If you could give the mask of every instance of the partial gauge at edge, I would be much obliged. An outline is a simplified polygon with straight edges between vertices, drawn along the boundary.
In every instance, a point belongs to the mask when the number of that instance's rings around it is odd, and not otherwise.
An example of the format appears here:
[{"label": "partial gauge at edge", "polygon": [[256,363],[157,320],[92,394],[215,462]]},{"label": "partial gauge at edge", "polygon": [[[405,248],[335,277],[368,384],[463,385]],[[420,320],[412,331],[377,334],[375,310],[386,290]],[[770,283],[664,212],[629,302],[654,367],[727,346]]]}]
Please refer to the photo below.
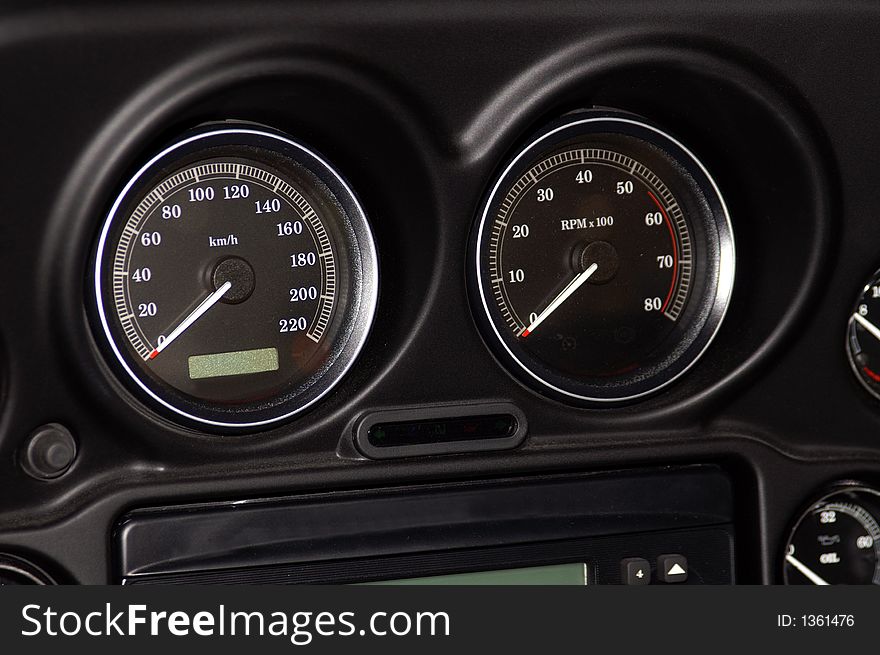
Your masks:
[{"label": "partial gauge at edge", "polygon": [[202,127],[163,150],[143,166],[123,188],[104,221],[97,247],[93,277],[98,323],[111,353],[137,391],[178,421],[210,429],[257,428],[290,418],[327,394],[350,368],[366,340],[376,310],[378,277],[376,253],[367,218],[353,191],[335,169],[311,149],[280,132],[249,124],[225,123]]},{"label": "partial gauge at edge", "polygon": [[798,518],[786,545],[783,573],[785,585],[880,584],[880,528],[877,521],[880,516],[880,492],[854,483],[841,483],[836,490],[827,493],[814,503]]},{"label": "partial gauge at edge", "polygon": [[633,115],[615,112],[588,112],[572,115],[542,132],[514,157],[494,183],[479,216],[474,243],[477,315],[485,319],[490,343],[520,377],[543,393],[579,404],[596,405],[635,400],[668,385],[696,362],[714,337],[727,310],[734,279],[734,242],[727,208],[714,180],[691,151],[660,129]]},{"label": "partial gauge at edge", "polygon": [[850,365],[857,378],[862,384],[875,398],[880,399],[880,271],[877,271],[862,289],[848,322],[846,350]]}]

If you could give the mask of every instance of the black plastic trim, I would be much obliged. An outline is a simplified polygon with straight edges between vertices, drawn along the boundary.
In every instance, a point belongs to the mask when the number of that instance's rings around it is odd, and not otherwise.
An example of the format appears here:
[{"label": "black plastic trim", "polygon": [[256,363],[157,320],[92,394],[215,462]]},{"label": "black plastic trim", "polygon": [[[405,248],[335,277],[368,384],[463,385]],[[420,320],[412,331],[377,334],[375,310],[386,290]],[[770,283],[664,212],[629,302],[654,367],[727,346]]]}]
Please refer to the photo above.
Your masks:
[{"label": "black plastic trim", "polygon": [[[500,450],[516,448],[525,440],[528,429],[527,419],[522,411],[510,403],[493,403],[489,404],[410,408],[386,411],[372,412],[360,420],[355,428],[354,437],[357,448],[366,456],[373,459],[381,459]],[[503,437],[479,438],[454,441],[440,441],[401,446],[378,446],[370,436],[370,430],[378,424],[397,423],[416,423],[446,419],[454,420],[488,416],[503,415],[512,417],[515,425],[511,434]]]},{"label": "black plastic trim", "polygon": [[729,524],[733,519],[732,486],[725,472],[712,465],[662,469],[468,483],[439,487],[409,487],[382,491],[354,492],[137,510],[123,517],[114,535],[118,578],[126,580],[140,576],[254,567],[484,547]]}]

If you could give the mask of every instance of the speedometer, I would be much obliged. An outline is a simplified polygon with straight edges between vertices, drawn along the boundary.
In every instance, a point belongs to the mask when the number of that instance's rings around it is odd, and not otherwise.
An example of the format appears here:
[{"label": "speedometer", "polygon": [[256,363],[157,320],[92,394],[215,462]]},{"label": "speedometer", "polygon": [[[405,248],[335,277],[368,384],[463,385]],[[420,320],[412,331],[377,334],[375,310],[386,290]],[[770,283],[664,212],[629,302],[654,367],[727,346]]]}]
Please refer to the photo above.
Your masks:
[{"label": "speedometer", "polygon": [[143,166],[121,191],[103,225],[96,253],[94,284],[98,321],[108,347],[130,383],[158,407],[187,422],[220,428],[253,428],[288,418],[325,396],[351,366],[365,340],[373,318],[377,293],[377,269],[375,249],[366,216],[352,190],[335,169],[311,149],[280,133],[257,126],[227,124],[203,128],[168,147]]},{"label": "speedometer", "polygon": [[570,400],[597,403],[631,400],[653,392],[678,377],[699,358],[713,338],[725,314],[732,288],[734,265],[733,237],[726,206],[716,185],[706,169],[686,147],[661,130],[629,114],[577,114],[543,132],[511,161],[492,187],[480,216],[474,247],[478,315],[484,316],[491,344],[521,377],[541,390]]}]

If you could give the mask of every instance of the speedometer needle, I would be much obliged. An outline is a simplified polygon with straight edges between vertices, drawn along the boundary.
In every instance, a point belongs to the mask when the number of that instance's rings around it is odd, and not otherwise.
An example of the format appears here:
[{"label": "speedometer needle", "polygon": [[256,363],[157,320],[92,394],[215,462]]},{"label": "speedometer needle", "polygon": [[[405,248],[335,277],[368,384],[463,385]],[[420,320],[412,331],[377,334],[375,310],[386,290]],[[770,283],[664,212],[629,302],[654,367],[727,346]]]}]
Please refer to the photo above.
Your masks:
[{"label": "speedometer needle", "polygon": [[232,283],[227,281],[206,298],[174,329],[149,355],[147,359],[153,359],[166,348],[222,298],[224,294],[232,288]]},{"label": "speedometer needle", "polygon": [[822,578],[793,556],[789,554],[786,557],[786,561],[805,576],[815,585],[830,586],[829,583]]},{"label": "speedometer needle", "polygon": [[560,306],[591,276],[595,273],[598,268],[598,264],[594,263],[573,279],[556,297],[531,323],[521,334],[520,336],[524,338],[529,336],[536,328]]}]

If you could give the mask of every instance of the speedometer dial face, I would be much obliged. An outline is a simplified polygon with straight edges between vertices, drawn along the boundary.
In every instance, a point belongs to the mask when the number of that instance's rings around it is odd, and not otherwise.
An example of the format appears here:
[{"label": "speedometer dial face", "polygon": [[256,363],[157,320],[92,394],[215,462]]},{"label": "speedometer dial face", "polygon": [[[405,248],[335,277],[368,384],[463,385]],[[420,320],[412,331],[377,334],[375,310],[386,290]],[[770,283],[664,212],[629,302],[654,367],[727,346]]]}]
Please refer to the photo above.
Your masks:
[{"label": "speedometer dial face", "polygon": [[610,402],[640,397],[672,381],[697,359],[714,335],[726,310],[733,279],[733,241],[724,201],[704,167],[683,146],[655,128],[626,116],[577,117],[544,133],[517,156],[495,184],[482,213],[476,244],[477,288],[494,343],[518,373],[544,391],[587,402]]},{"label": "speedometer dial face", "polygon": [[283,135],[260,129],[240,127],[202,131],[179,142],[150,161],[122,191],[104,225],[96,257],[95,284],[99,320],[112,351],[135,385],[163,407],[188,420],[219,427],[255,427],[289,417],[324,396],[351,365],[370,327],[376,299],[376,263],[371,234],[361,207],[343,179],[316,154]]}]

